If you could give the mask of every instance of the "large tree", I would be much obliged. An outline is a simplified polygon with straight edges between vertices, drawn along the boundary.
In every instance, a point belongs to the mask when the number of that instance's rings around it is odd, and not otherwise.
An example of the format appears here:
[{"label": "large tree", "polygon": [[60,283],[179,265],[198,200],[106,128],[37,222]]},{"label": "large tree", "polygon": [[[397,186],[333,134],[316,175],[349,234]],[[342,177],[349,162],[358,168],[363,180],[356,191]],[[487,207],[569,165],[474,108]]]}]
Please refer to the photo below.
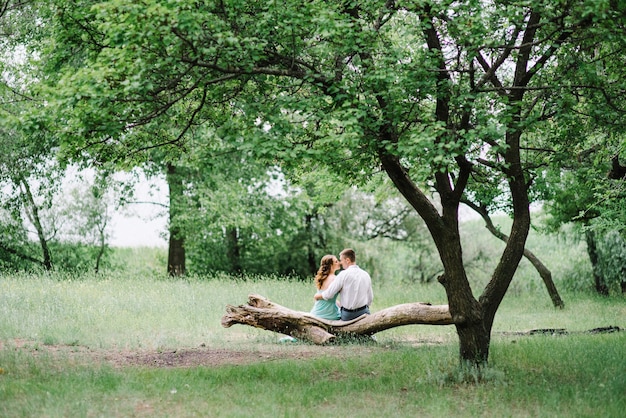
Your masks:
[{"label": "large tree", "polygon": [[[58,187],[61,170],[49,156],[50,150],[55,144],[54,139],[44,127],[24,116],[33,114],[43,104],[31,88],[40,74],[27,55],[25,46],[35,37],[31,20],[36,16],[29,6],[30,1],[0,1],[0,70],[2,74],[0,81],[0,146],[3,151],[0,157],[0,209],[3,215],[0,219],[0,227],[3,231],[0,238],[0,252],[13,255],[21,259],[38,264],[49,270],[53,264],[50,242],[55,232],[55,227],[50,219],[45,219],[44,212],[51,206],[54,190]],[[29,250],[29,233],[35,236],[39,250],[37,254]]]},{"label": "large tree", "polygon": [[[190,124],[207,108],[227,110],[237,129],[233,132],[229,118],[214,119],[225,136],[258,156],[293,165],[305,157],[327,162],[349,182],[359,182],[381,168],[426,224],[438,251],[445,272],[440,278],[459,337],[461,360],[481,365],[487,361],[493,320],[521,259],[530,224],[530,192],[537,166],[529,165],[532,146],[549,119],[572,108],[559,105],[567,98],[584,98],[590,90],[568,84],[569,73],[594,66],[598,58],[579,53],[593,47],[610,60],[614,49],[604,41],[610,38],[614,48],[624,36],[624,10],[622,5],[599,1],[537,0],[514,2],[486,1],[249,1],[239,0],[184,2],[148,0],[116,1],[80,2],[70,11],[59,2],[53,18],[81,15],[80,25],[70,26],[75,39],[88,40],[96,45],[84,69],[68,71],[56,87],[61,99],[55,103],[63,118],[68,150],[88,150],[101,156],[130,148],[157,146],[157,142],[137,143],[124,133],[156,121],[182,99],[197,104],[188,114]],[[459,226],[459,205],[465,195],[472,195],[478,182],[489,182],[504,198],[514,218],[506,245],[486,287],[480,291],[471,288],[464,265]],[[69,39],[62,26],[58,27],[56,41]],[[431,187],[440,199],[436,206],[430,198]],[[572,55],[578,56],[576,69],[568,65]]]},{"label": "large tree", "polygon": [[[552,89],[552,99],[545,105],[546,113],[552,115],[548,131],[541,137],[536,138],[535,164],[542,167],[542,175],[535,184],[534,190],[545,202],[544,209],[549,215],[548,226],[557,230],[561,225],[573,222],[578,225],[587,244],[587,249],[592,266],[596,292],[608,295],[607,281],[626,287],[621,268],[624,258],[620,251],[606,251],[606,242],[611,242],[614,250],[619,249],[626,233],[626,214],[623,203],[626,190],[625,174],[626,122],[626,105],[618,98],[626,93],[624,82],[626,72],[623,63],[626,59],[626,46],[623,34],[624,24],[623,19],[614,21],[615,30],[596,34],[601,37],[602,43],[593,37],[581,38],[576,53],[560,57],[559,65],[568,69],[567,84],[576,94],[562,94],[563,89]],[[607,14],[617,16],[620,11],[618,4],[613,2]],[[595,33],[596,28],[589,28]]]}]

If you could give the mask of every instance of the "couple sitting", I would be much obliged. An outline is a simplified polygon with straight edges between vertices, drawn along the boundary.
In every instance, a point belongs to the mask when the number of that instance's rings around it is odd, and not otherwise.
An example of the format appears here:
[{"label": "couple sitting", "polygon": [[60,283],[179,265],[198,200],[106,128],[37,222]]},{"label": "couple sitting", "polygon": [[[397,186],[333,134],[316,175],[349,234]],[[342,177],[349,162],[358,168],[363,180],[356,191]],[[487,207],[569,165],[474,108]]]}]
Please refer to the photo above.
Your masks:
[{"label": "couple sitting", "polygon": [[[370,314],[369,307],[373,299],[373,291],[369,274],[356,265],[356,256],[353,249],[344,249],[340,254],[339,260],[333,255],[325,255],[321,260],[320,267],[315,278],[315,283],[318,290],[314,297],[316,301],[310,313],[315,316],[323,319],[348,321],[356,318],[364,314]],[[335,276],[335,272],[343,267],[341,272]],[[337,302],[338,295],[340,299],[340,308]]]}]

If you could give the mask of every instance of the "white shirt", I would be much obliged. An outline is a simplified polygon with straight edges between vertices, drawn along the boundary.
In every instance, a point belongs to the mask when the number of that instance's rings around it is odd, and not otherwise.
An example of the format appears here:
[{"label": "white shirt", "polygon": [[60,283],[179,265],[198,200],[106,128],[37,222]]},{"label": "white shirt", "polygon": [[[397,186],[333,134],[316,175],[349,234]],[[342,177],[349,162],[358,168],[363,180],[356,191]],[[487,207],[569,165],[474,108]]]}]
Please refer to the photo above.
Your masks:
[{"label": "white shirt", "polygon": [[336,277],[332,284],[325,290],[321,294],[323,298],[327,300],[333,297],[339,292],[340,294],[341,306],[351,310],[371,305],[373,298],[373,293],[370,275],[365,271],[361,269],[356,265],[351,265],[346,270],[342,270]]}]

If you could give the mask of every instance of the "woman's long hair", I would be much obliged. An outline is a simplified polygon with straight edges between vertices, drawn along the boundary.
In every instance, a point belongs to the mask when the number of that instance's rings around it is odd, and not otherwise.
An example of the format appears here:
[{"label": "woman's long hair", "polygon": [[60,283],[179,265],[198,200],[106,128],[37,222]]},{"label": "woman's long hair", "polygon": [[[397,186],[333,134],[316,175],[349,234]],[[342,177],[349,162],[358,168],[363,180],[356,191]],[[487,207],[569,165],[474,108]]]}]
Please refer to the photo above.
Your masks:
[{"label": "woman's long hair", "polygon": [[331,270],[334,263],[335,257],[334,255],[324,255],[321,260],[319,269],[315,277],[315,285],[318,290],[322,288],[324,282],[330,274],[335,272]]}]

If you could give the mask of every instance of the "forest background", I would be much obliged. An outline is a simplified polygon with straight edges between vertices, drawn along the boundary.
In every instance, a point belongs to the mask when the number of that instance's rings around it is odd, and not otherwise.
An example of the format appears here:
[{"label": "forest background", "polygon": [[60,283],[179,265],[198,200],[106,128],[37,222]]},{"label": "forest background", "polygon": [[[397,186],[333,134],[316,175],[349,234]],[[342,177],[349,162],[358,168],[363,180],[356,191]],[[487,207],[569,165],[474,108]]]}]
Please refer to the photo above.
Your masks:
[{"label": "forest background", "polygon": [[[109,244],[112,211],[135,202],[133,181],[115,179],[120,171],[134,178],[163,176],[167,184],[167,202],[159,203],[167,213],[168,254],[162,272],[174,277],[223,273],[238,277],[268,274],[305,280],[315,272],[321,255],[352,246],[373,275],[382,276],[395,267],[403,281],[442,283],[460,340],[462,361],[487,362],[492,322],[523,257],[529,258],[549,288],[552,279],[538,257],[526,248],[528,231],[563,232],[585,242],[590,268],[580,270],[580,283],[603,295],[626,291],[623,190],[626,168],[619,163],[624,146],[624,54],[626,7],[621,1],[441,2],[278,2],[80,1],[73,4],[52,0],[40,2],[2,1],[2,119],[0,268],[7,270],[60,270],[101,273],[113,266]],[[491,233],[504,243],[500,254],[484,255],[463,240],[461,209],[465,205],[480,215]],[[64,179],[85,173],[86,183],[69,191],[61,189]],[[491,218],[495,212],[507,214],[512,221],[500,229]],[[475,268],[484,256],[492,263]]]}]

